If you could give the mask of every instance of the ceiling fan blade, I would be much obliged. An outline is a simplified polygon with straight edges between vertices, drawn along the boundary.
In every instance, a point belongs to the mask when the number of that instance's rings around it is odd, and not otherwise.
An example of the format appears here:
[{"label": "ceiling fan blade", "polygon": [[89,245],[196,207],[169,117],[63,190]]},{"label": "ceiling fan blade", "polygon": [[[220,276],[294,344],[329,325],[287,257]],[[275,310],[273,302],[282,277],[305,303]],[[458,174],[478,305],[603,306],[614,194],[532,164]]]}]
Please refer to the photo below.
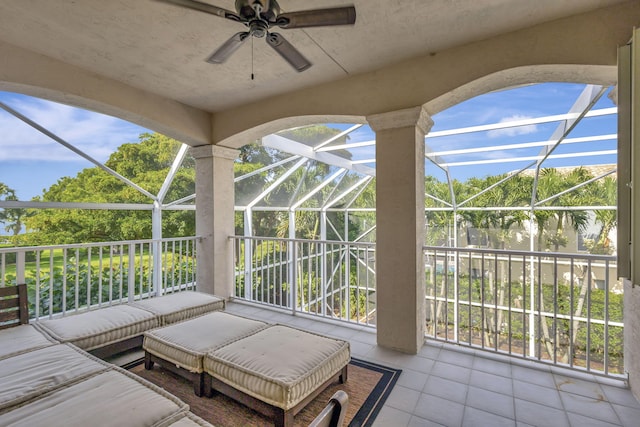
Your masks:
[{"label": "ceiling fan blade", "polygon": [[284,13],[278,15],[274,24],[282,28],[298,28],[324,26],[343,25],[351,25],[355,23],[356,17],[356,11],[354,6],[334,8]]},{"label": "ceiling fan blade", "polygon": [[214,64],[221,64],[227,60],[246,40],[249,36],[249,32],[239,32],[233,36],[229,39],[221,46],[208,58],[207,57],[207,62]]},{"label": "ceiling fan blade", "polygon": [[226,9],[211,5],[207,3],[202,2],[195,0],[155,0],[162,2],[199,11],[240,22],[246,21],[241,17],[235,13]]},{"label": "ceiling fan blade", "polygon": [[266,38],[267,43],[277,52],[294,68],[299,72],[301,72],[309,68],[312,64],[292,45],[283,37],[277,33],[269,33]]}]

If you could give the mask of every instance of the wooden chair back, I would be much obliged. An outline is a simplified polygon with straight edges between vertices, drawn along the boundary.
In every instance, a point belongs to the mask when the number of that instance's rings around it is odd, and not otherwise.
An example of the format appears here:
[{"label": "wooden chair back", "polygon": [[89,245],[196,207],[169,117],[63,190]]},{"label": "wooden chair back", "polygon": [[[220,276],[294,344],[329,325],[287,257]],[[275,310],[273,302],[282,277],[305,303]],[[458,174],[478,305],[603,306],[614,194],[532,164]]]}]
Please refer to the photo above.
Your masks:
[{"label": "wooden chair back", "polygon": [[0,329],[3,329],[24,324],[28,324],[29,318],[27,292],[26,284],[20,284],[20,285],[0,287]]}]

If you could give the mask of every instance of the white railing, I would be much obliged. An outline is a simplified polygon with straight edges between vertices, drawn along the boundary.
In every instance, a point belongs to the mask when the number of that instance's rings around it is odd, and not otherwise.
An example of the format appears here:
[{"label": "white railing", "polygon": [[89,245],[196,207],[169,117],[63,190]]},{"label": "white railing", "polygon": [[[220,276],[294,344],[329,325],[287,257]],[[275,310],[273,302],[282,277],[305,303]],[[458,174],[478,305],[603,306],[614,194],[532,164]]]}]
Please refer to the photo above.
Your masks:
[{"label": "white railing", "polygon": [[187,289],[195,289],[196,259],[196,237],[155,240],[145,240],[29,247],[0,248],[0,287],[23,283],[27,283],[31,318],[51,317],[77,311],[161,295]]},{"label": "white railing", "polygon": [[293,312],[299,312],[367,325],[375,325],[376,304],[375,299],[375,244],[331,241],[234,236],[234,257],[236,282],[234,298],[287,309]]},{"label": "white railing", "polygon": [[612,256],[579,254],[527,252],[443,247],[425,247],[427,336],[431,338],[564,366],[599,374],[615,376],[623,374],[623,338],[622,285],[617,279],[616,257]]}]

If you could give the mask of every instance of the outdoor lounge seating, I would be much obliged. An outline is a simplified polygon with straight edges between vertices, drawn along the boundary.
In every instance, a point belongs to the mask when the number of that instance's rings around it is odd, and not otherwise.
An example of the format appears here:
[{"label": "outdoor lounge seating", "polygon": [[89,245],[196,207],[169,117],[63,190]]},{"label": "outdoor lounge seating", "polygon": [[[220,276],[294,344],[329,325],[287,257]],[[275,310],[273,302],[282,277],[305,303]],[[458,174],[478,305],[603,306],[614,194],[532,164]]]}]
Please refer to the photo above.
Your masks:
[{"label": "outdoor lounge seating", "polygon": [[293,426],[294,415],[306,406],[309,402],[329,385],[337,380],[344,383],[347,379],[347,367],[350,360],[350,350],[348,342],[311,333],[281,325],[274,325],[208,353],[204,359],[205,381],[205,391],[209,394],[213,390],[224,394],[273,419],[276,426]]},{"label": "outdoor lounge seating", "polygon": [[[184,417],[188,410],[188,406],[170,394],[148,382],[114,366],[109,369],[81,381],[68,383],[23,404],[13,407],[8,411],[0,413],[0,425],[23,426],[29,427],[59,425],[82,426],[94,425],[105,426],[153,426],[168,425]],[[98,404],[101,410],[95,410]]]},{"label": "outdoor lounge seating", "polygon": [[225,300],[221,298],[208,294],[194,291],[183,291],[177,293],[167,294],[163,296],[132,302],[130,305],[150,312],[157,316],[159,321],[159,326],[164,326],[173,323],[178,322],[211,312],[225,309]]},{"label": "outdoor lounge seating", "polygon": [[[143,309],[125,305],[109,307],[49,321],[39,330],[30,325],[16,326],[0,331],[0,382],[3,386],[0,392],[0,425],[22,426],[77,425],[95,425],[106,426],[137,425],[187,427],[206,427],[212,425],[191,413],[188,405],[150,382],[96,357],[71,343],[74,332],[78,342],[90,348],[99,348],[100,342],[110,342],[148,325],[148,318],[135,311]],[[276,380],[285,395],[299,400],[300,394],[307,394],[306,403],[329,383],[322,379],[328,375],[334,380],[339,376],[346,380],[346,365],[350,359],[348,343],[280,326],[270,326],[265,323],[215,311],[185,322],[167,326],[148,333],[150,342],[181,360],[183,366],[204,370],[205,352],[196,350],[185,352],[179,348],[195,324],[201,327],[191,338],[205,331],[218,330],[217,338],[204,344],[211,353],[212,360],[225,360],[224,353],[217,355],[212,349],[221,349],[267,330],[279,331],[276,336],[288,336],[287,340],[274,340],[269,344],[288,351],[292,350],[285,341],[301,343],[311,353],[299,352],[291,366],[301,376],[291,382]],[[291,425],[298,405],[294,409],[278,410],[275,417],[276,425]],[[129,313],[130,329],[119,327],[128,322],[121,320],[106,322],[110,315],[121,315]],[[317,419],[326,420],[328,415],[338,409],[333,400]],[[217,379],[211,379],[207,384],[229,395],[236,396],[223,387],[217,387]],[[272,365],[282,372],[277,377],[288,376],[291,372],[273,361]],[[264,378],[262,371],[268,364],[263,362],[251,376]],[[56,342],[43,331],[65,338],[67,343]],[[100,338],[99,327],[106,328],[117,325]],[[157,305],[165,310],[168,306],[166,298]],[[269,334],[256,341],[247,341],[252,345],[269,338]],[[313,340],[308,337],[301,341],[301,334],[317,337]],[[255,409],[256,405],[249,400],[247,404]],[[336,423],[343,418],[331,417]],[[151,314],[158,323],[158,316]],[[192,296],[181,299],[186,302]],[[220,306],[213,304],[208,309]],[[246,377],[245,368],[240,368]],[[251,394],[242,394],[252,399]]]},{"label": "outdoor lounge seating", "polygon": [[[125,304],[122,304],[88,311],[78,314],[36,322],[35,326],[59,342],[73,344],[84,350],[89,351],[119,343],[134,341],[123,347],[121,351],[140,345],[142,334],[147,330],[159,326],[158,317],[151,312]],[[118,351],[113,349],[113,353]]]},{"label": "outdoor lounge seating", "polygon": [[0,330],[0,341],[2,344],[0,347],[0,360],[19,354],[30,351],[53,345],[57,342],[31,325],[20,325],[9,329]]},{"label": "outdoor lounge seating", "polygon": [[143,345],[145,352],[145,369],[152,369],[155,361],[165,368],[192,381],[195,395],[211,395],[214,390],[229,396],[274,420],[277,425],[287,426],[292,425],[294,415],[330,384],[339,379],[343,382],[347,380],[347,366],[350,360],[350,350],[347,342],[318,335],[281,325],[271,325],[221,312],[217,312],[183,322],[146,332]]},{"label": "outdoor lounge seating", "polygon": [[180,292],[129,304],[122,304],[86,311],[81,313],[63,317],[39,321],[35,325],[39,329],[58,342],[73,344],[100,357],[104,357],[141,346],[144,332],[153,328],[176,321],[182,320],[208,312],[224,308],[224,300],[215,296],[193,291]]},{"label": "outdoor lounge seating", "polygon": [[253,320],[221,312],[214,312],[189,320],[146,332],[144,338],[143,347],[145,351],[145,369],[151,369],[154,362],[159,362],[163,368],[170,370],[194,382],[194,393],[201,397],[203,393],[203,384],[204,378],[203,361],[207,352],[216,349],[267,327],[266,323]]},{"label": "outdoor lounge seating", "polygon": [[2,386],[0,390],[0,410],[24,402],[69,383],[74,382],[111,368],[112,366],[71,345],[65,344],[57,344],[20,354],[0,361],[0,382]]}]

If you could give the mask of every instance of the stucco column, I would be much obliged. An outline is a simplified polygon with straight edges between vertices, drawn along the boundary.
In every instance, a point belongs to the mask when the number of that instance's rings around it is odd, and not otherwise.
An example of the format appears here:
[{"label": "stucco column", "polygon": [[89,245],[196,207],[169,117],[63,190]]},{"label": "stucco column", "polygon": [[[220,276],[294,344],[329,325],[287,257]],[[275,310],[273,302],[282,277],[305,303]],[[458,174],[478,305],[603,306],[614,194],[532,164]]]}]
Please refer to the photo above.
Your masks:
[{"label": "stucco column", "polygon": [[418,353],[424,342],[425,322],[425,284],[423,255],[424,235],[424,176],[425,172],[424,137],[434,123],[421,107],[368,116],[368,123],[376,133],[376,213],[377,219],[376,270],[377,344],[381,346],[412,354]]},{"label": "stucco column", "polygon": [[233,163],[239,154],[237,150],[212,145],[191,148],[190,152],[196,160],[196,234],[199,238],[197,242],[197,290],[219,296],[228,299],[233,293],[234,282],[233,253],[233,246],[228,237],[234,235],[234,174]]}]

